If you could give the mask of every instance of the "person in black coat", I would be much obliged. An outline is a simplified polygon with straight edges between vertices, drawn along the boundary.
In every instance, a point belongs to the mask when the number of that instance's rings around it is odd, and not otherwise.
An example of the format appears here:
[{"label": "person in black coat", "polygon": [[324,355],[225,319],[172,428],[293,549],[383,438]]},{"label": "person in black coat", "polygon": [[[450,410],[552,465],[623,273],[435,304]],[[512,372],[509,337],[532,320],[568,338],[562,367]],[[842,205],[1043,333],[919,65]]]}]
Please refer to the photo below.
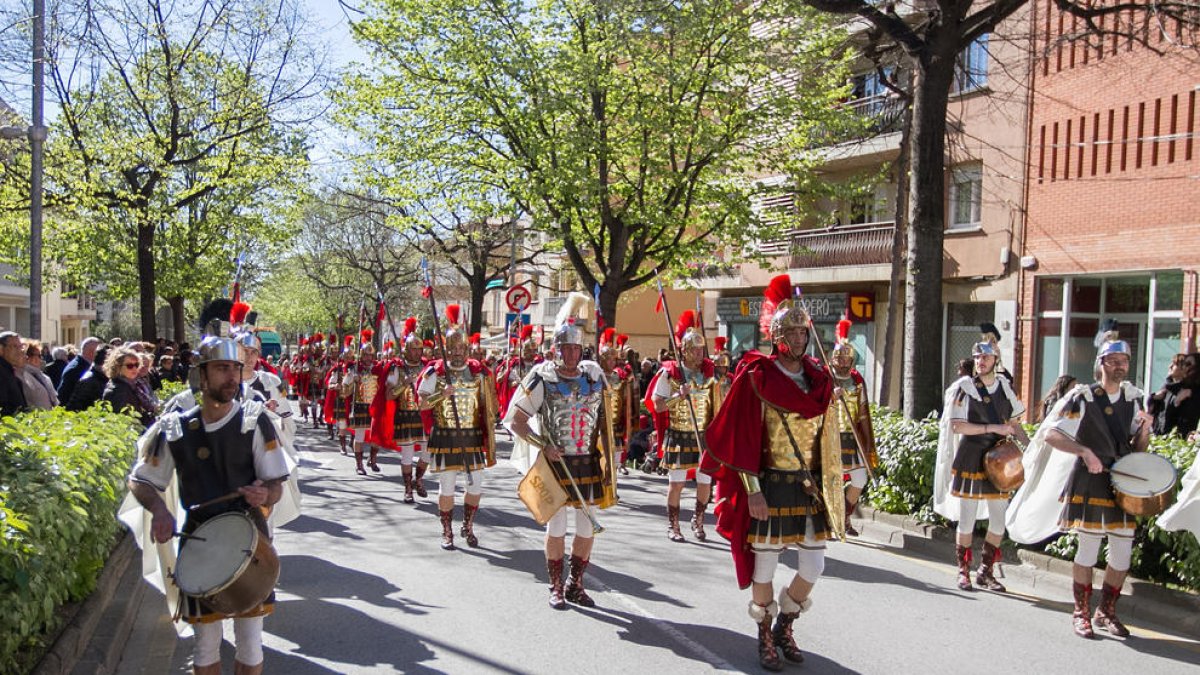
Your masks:
[{"label": "person in black coat", "polygon": [[144,426],[148,427],[155,420],[156,410],[154,403],[143,393],[137,382],[142,363],[140,354],[132,349],[123,346],[113,349],[105,362],[104,370],[109,379],[103,391],[102,400],[109,402],[115,412],[120,413],[132,410],[136,413]]},{"label": "person in black coat", "polygon": [[1164,434],[1175,433],[1184,438],[1188,438],[1191,433],[1195,431],[1200,423],[1200,353],[1193,352],[1187,355],[1183,362],[1182,376],[1177,390],[1167,395],[1163,402],[1165,422]]},{"label": "person in black coat", "polygon": [[101,341],[94,337],[88,337],[81,342],[79,354],[65,367],[57,390],[59,401],[70,409],[70,404],[77,384],[89,371],[97,360],[97,351],[101,345]]},{"label": "person in black coat", "polygon": [[[104,370],[103,366],[110,350],[110,346],[104,345],[94,352],[95,360],[84,375],[72,386],[71,397],[63,404],[68,411],[80,411],[89,408],[102,398],[103,393],[109,379]],[[60,392],[60,403],[64,402]],[[64,372],[64,386],[66,381]]]},{"label": "person in black coat", "polygon": [[0,416],[11,416],[28,409],[28,405],[25,395],[20,375],[20,369],[24,367],[25,353],[19,334],[10,331],[0,332]]},{"label": "person in black coat", "polygon": [[60,385],[63,373],[69,362],[66,349],[59,347],[55,347],[51,352],[51,363],[44,370],[45,374],[49,377],[57,393],[57,391]]}]

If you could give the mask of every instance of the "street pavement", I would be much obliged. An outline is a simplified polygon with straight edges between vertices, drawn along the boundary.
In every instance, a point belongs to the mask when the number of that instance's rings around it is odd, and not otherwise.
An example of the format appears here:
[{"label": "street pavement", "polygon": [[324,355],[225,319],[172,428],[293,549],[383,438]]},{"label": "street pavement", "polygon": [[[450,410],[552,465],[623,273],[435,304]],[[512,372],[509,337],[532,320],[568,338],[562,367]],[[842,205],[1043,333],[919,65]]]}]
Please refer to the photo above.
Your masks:
[{"label": "street pavement", "polygon": [[[300,432],[303,515],[275,533],[281,566],[275,614],[265,619],[265,666],[268,673],[653,673],[758,672],[755,627],[747,615],[748,592],[737,590],[727,544],[715,534],[709,513],[709,542],[694,542],[685,522],[686,544],[666,539],[665,478],[633,472],[620,483],[621,504],[598,514],[606,531],[598,535],[586,584],[598,607],[557,611],[548,608],[542,532],[516,497],[517,472],[505,464],[510,444],[501,441],[501,462],[485,474],[484,499],[475,525],[481,547],[470,550],[457,534],[462,512],[460,491],[455,521],[457,551],[441,551],[435,482],[429,480],[430,496],[414,505],[404,505],[399,456],[381,453],[382,475],[359,476],[323,433]],[[1169,627],[1133,625],[1130,639],[1081,640],[1071,633],[1069,594],[1040,586],[1036,592],[1010,576],[1008,595],[957,591],[951,561],[928,561],[865,538],[829,545],[825,575],[815,588],[813,608],[796,622],[796,635],[807,661],[785,670],[812,673],[993,673],[1027,668],[1044,673],[1200,673],[1200,636],[1173,635]],[[190,633],[175,643],[160,595],[150,592],[117,672],[124,673],[188,673],[192,644]],[[223,653],[228,673],[233,659],[232,629],[228,627]],[[792,573],[781,564],[775,582],[786,585]],[[684,492],[684,517],[690,517],[691,487]],[[793,553],[782,559],[793,570]]]}]

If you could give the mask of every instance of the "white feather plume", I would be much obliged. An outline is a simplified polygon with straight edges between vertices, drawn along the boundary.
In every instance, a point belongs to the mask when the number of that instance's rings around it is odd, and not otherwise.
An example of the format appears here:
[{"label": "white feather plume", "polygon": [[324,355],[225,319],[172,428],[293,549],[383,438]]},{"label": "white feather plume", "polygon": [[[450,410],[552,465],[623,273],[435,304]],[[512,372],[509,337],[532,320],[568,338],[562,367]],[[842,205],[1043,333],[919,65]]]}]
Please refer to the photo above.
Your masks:
[{"label": "white feather plume", "polygon": [[573,317],[578,317],[580,310],[586,309],[592,303],[592,298],[585,294],[580,292],[572,292],[567,296],[555,317],[555,329],[559,328],[566,324]]}]

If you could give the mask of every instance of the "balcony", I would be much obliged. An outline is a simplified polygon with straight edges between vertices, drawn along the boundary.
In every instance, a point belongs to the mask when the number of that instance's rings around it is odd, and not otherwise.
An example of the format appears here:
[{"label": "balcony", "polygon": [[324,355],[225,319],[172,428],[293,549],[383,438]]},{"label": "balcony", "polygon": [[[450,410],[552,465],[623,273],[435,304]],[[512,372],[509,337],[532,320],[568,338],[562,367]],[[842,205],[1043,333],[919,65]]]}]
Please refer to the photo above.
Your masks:
[{"label": "balcony", "polygon": [[778,256],[789,256],[788,269],[826,268],[848,266],[886,264],[890,263],[892,242],[895,227],[893,222],[870,223],[814,229],[794,230],[785,238],[759,244],[759,251],[765,255]]},{"label": "balcony", "polygon": [[80,294],[75,297],[62,297],[61,313],[63,319],[84,320],[96,320],[96,302],[94,298],[88,295]]}]

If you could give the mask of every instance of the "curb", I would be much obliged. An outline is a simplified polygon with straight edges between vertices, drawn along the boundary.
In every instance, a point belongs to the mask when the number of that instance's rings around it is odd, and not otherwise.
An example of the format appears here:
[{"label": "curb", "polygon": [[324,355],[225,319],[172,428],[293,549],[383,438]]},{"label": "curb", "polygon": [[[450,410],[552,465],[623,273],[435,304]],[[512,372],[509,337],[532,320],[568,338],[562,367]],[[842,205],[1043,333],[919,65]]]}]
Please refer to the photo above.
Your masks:
[{"label": "curb", "polygon": [[140,603],[140,565],[133,564],[140,556],[130,533],[125,533],[107,560],[93,591],[59,633],[54,643],[32,671],[32,675],[56,675],[73,672],[82,667],[82,672],[110,672],[119,660],[124,643],[136,617],[136,609]]},{"label": "curb", "polygon": [[[1200,635],[1200,595],[1129,577],[1124,584],[1121,611],[1123,617],[1156,624],[1186,635]],[[951,529],[922,522],[911,516],[886,513],[860,503],[858,511],[863,522],[863,535],[925,558],[946,563],[949,569],[954,558],[955,534]],[[1048,588],[1069,596],[1072,588],[1072,562],[1031,550],[1012,549],[1011,545],[1004,549],[1004,573],[1036,588]]]}]

